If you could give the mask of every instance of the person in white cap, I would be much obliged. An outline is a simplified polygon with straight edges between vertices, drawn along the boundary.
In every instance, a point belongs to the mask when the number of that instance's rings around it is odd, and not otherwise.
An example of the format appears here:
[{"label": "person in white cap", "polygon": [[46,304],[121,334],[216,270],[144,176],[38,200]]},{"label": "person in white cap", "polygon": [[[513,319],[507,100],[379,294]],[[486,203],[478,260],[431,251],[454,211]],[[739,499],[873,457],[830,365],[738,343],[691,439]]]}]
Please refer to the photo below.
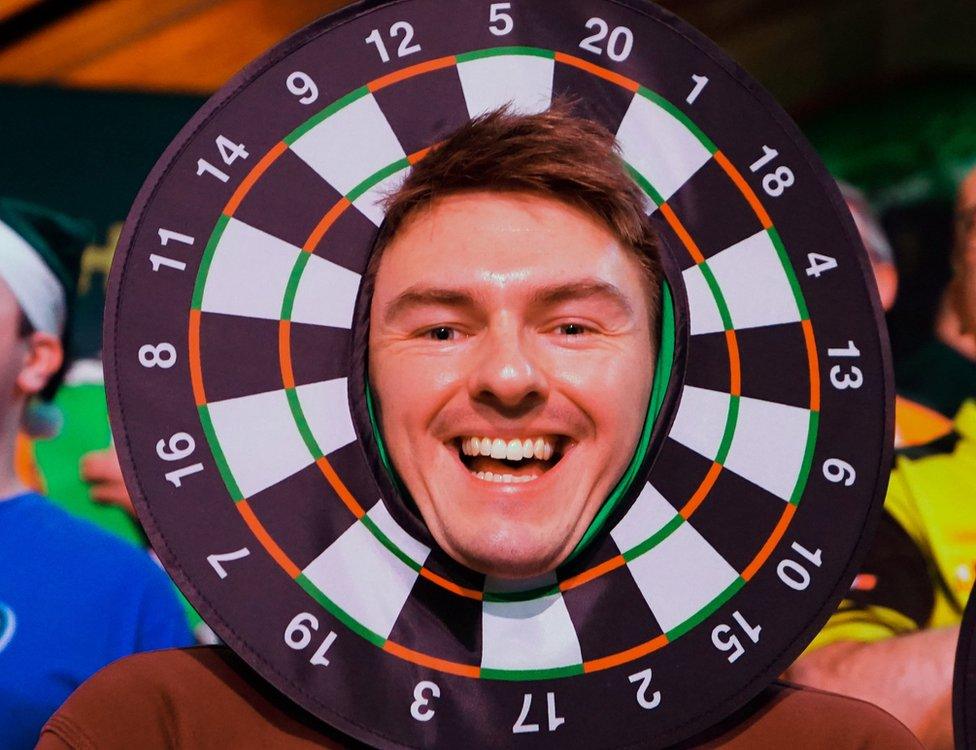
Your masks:
[{"label": "person in white cap", "polygon": [[12,750],[33,746],[45,721],[77,686],[101,667],[122,656],[149,649],[188,645],[192,640],[173,588],[163,571],[140,550],[67,513],[23,485],[14,467],[15,444],[20,431],[36,432],[40,421],[31,403],[39,396],[52,396],[64,367],[66,334],[81,253],[88,238],[83,225],[58,214],[20,201],[0,199],[0,747]]}]

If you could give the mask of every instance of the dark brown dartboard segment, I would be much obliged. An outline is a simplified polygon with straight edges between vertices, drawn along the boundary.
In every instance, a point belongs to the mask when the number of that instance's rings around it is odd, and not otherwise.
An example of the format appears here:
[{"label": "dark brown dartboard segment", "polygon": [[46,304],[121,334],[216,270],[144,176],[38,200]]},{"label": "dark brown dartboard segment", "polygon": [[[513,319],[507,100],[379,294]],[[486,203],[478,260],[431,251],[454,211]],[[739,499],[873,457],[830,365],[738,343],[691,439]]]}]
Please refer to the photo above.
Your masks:
[{"label": "dark brown dartboard segment", "polygon": [[478,665],[482,651],[481,634],[482,603],[478,600],[457,596],[423,577],[418,577],[402,612],[390,635],[390,639],[406,647],[427,653],[434,657],[462,664]]},{"label": "dark brown dartboard segment", "polygon": [[[390,124],[405,152],[411,154],[427,148],[433,143],[441,140],[467,122],[469,117],[456,66],[452,66],[433,70],[425,75],[413,77],[394,85],[387,86],[375,92],[375,98]],[[436,106],[416,106],[420,103],[436,103]]]},{"label": "dark brown dartboard segment", "polygon": [[636,645],[659,637],[664,634],[630,574],[622,564],[589,585],[575,587],[564,592],[563,599],[576,628],[580,646],[584,659],[594,659],[631,648]]},{"label": "dark brown dartboard segment", "polygon": [[[777,105],[711,44],[662,10],[638,0],[528,0],[507,4],[435,0],[369,1],[309,27],[244,71],[208,104],[166,152],[137,199],[117,254],[106,319],[106,368],[114,431],[135,502],[162,561],[214,629],[275,687],[344,733],[382,747],[497,745],[624,747],[677,742],[730,713],[780,672],[813,635],[846,589],[880,503],[888,459],[891,381],[877,304],[851,223],[826,173]],[[483,577],[462,568],[437,548],[412,505],[381,476],[361,393],[364,331],[294,323],[297,296],[313,290],[336,305],[350,296],[350,276],[335,275],[342,288],[302,286],[310,267],[327,276],[319,258],[361,274],[381,218],[361,198],[485,103],[526,102],[540,92],[581,96],[580,108],[618,131],[651,200],[668,204],[654,213],[670,262],[685,270],[764,230],[769,241],[763,275],[729,261],[696,270],[698,315],[712,333],[691,336],[682,275],[674,274],[679,354],[662,423],[707,457],[670,437],[655,443],[631,492],[596,539],[536,599],[545,606],[511,630],[487,616],[520,609],[488,606]],[[713,638],[719,627],[737,628],[736,614],[763,631],[734,664]],[[749,305],[775,276],[782,320],[766,320]],[[820,468],[829,458],[850,461],[859,479],[850,487],[833,484]],[[225,161],[215,144],[219,137],[247,147],[248,156]],[[177,367],[150,365],[164,342],[175,349]],[[711,423],[699,426],[679,405],[696,399]],[[194,448],[160,452],[156,446],[184,433]],[[312,149],[304,134],[346,122]],[[631,550],[616,550],[610,529],[635,542]],[[836,268],[817,267],[809,253],[832,255]],[[150,254],[180,263],[151,270]],[[325,161],[315,156],[341,140],[342,149]],[[789,434],[784,455],[768,436]],[[161,228],[192,240],[162,242]],[[521,633],[546,632],[545,638],[519,643]],[[657,493],[634,499],[648,480]],[[745,476],[777,489],[775,499]],[[740,450],[752,439],[763,454]],[[789,476],[766,473],[789,464]],[[252,356],[238,363],[246,341]]]},{"label": "dark brown dartboard segment", "polygon": [[719,474],[707,500],[697,508],[689,523],[738,571],[745,570],[781,518],[785,509],[785,501],[773,495],[729,470],[725,470]]},{"label": "dark brown dartboard segment", "polygon": [[[727,391],[730,387],[730,368],[727,354],[728,344],[725,332],[695,335],[693,356],[688,356],[685,381],[687,385],[719,391]],[[742,331],[736,331],[737,337],[742,335]]]},{"label": "dark brown dartboard segment", "polygon": [[[352,207],[348,207],[329,226],[328,230],[315,245],[314,254],[359,274],[365,271],[367,260],[377,233],[377,227],[360,212]],[[335,206],[328,206],[320,219],[328,221],[329,212],[335,210]]]},{"label": "dark brown dartboard segment", "polygon": [[[287,540],[286,551],[289,557],[298,567],[303,569],[353,524],[354,518],[350,515],[318,466],[311,462],[307,467],[278,483],[258,493],[249,499],[250,508],[273,539]],[[296,524],[295,519],[314,519],[316,523]]]},{"label": "dark brown dartboard segment", "polygon": [[616,132],[633,99],[633,93],[623,88],[606,86],[602,80],[579,68],[563,64],[557,64],[554,69],[553,86],[553,95],[560,97],[572,105],[575,113],[601,123],[612,133]]},{"label": "dark brown dartboard segment", "polygon": [[[706,164],[668,200],[668,204],[694,238],[696,244],[706,259],[761,231],[763,227],[741,192],[714,158]],[[681,263],[682,269],[692,265],[692,259],[686,256]]]},{"label": "dark brown dartboard segment", "polygon": [[[289,327],[292,372],[296,386],[300,386],[347,376],[349,372],[352,341],[350,333],[347,329],[301,323],[290,322]],[[279,387],[281,382],[279,369]]]},{"label": "dark brown dartboard segment", "polygon": [[648,480],[674,508],[676,512],[681,510],[693,497],[710,471],[713,462],[669,437],[663,445],[656,464],[652,470]]},{"label": "dark brown dartboard segment", "polygon": [[279,321],[215,313],[206,313],[201,316],[200,335],[200,350],[201,366],[207,374],[207,398],[213,402],[279,389],[283,386],[277,354],[279,329]]},{"label": "dark brown dartboard segment", "polygon": [[255,227],[271,234],[297,247],[303,246],[327,210],[343,197],[306,163],[287,149],[272,163],[246,195],[235,212],[235,217]]},{"label": "dark brown dartboard segment", "polygon": [[809,407],[810,373],[804,361],[806,348],[803,329],[797,323],[737,330],[736,335],[740,357],[743,364],[742,370],[741,391],[743,396],[804,408]]}]

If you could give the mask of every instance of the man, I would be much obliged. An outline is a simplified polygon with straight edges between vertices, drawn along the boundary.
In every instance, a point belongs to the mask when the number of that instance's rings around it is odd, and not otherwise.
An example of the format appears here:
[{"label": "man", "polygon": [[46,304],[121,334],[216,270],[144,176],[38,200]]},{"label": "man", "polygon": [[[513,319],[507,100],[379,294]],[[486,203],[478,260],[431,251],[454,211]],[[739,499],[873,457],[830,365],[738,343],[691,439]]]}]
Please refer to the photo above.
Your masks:
[{"label": "man", "polygon": [[186,645],[191,641],[176,596],[165,574],[140,551],[69,515],[23,485],[15,469],[15,446],[31,399],[43,393],[51,394],[64,359],[63,341],[80,250],[85,240],[74,223],[55,214],[18,202],[0,199],[0,745],[4,748],[32,748],[43,724],[77,685],[112,660],[141,650]]},{"label": "man", "polygon": [[[874,545],[846,600],[814,642],[812,649],[790,669],[788,676],[795,681],[871,701],[897,716],[930,747],[951,747],[951,688],[958,626],[976,574],[976,425],[976,402],[969,400],[959,409],[952,433],[931,443],[900,452],[890,481],[884,514]],[[962,334],[976,338],[976,170],[972,171],[960,188],[957,206],[958,221],[949,297],[962,324]]]},{"label": "man", "polygon": [[[559,109],[534,116],[495,111],[464,126],[422,160],[389,203],[385,224],[363,282],[372,286],[368,376],[379,408],[379,428],[396,472],[439,545],[458,562],[496,578],[527,579],[553,570],[573,551],[629,463],[646,418],[657,343],[660,273],[656,245],[639,193],[613,149],[614,139],[606,130]],[[191,744],[297,747],[354,745],[277,696],[226,649],[198,649],[136,657],[110,667],[80,689],[46,727],[40,748],[83,747],[86,741],[102,748]],[[784,734],[797,734],[793,747],[918,747],[908,732],[883,712],[838,697],[776,685],[759,696],[748,709],[691,744],[695,746],[742,748],[768,746]],[[132,718],[121,727],[114,717],[120,710]],[[490,738],[474,737],[474,745],[485,746]]]}]

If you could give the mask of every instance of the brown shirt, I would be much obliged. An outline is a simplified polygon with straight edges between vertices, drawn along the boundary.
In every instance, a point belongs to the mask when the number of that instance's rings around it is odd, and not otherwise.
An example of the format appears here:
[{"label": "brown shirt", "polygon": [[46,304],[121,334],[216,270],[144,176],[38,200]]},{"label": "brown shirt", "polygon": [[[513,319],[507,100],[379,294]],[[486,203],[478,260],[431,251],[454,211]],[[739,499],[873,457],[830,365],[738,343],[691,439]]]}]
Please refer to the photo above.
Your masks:
[{"label": "brown shirt", "polygon": [[[123,659],[103,669],[79,688],[45,726],[37,747],[41,750],[128,750],[132,748],[280,748],[284,750],[363,747],[318,721],[279,694],[225,647],[205,647],[140,654]],[[894,750],[922,748],[912,734],[899,722],[879,708],[861,701],[777,682],[722,724],[681,747],[738,750],[788,747],[792,750]]]}]

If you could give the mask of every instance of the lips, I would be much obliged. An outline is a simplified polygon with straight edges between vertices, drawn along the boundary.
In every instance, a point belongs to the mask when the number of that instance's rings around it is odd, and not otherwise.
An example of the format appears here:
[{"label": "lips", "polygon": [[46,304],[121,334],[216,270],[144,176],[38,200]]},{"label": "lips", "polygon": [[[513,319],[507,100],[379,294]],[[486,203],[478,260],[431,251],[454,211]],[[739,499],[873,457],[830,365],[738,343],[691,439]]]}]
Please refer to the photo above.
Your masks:
[{"label": "lips", "polygon": [[543,435],[508,439],[486,436],[464,436],[454,440],[461,462],[474,477],[487,482],[509,484],[519,484],[533,481],[554,467],[562,457],[569,439],[562,436]]}]

